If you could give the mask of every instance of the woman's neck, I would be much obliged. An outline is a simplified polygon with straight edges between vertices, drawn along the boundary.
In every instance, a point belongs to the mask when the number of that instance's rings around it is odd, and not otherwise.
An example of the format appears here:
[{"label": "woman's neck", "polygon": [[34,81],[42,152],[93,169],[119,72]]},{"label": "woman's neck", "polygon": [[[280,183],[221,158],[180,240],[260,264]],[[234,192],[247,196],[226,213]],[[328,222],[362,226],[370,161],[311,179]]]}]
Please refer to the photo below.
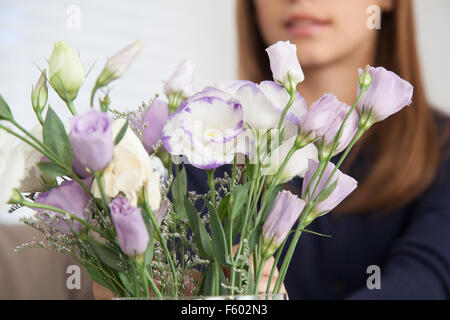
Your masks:
[{"label": "woman's neck", "polygon": [[363,68],[369,64],[373,65],[375,58],[375,50],[371,45],[367,45],[365,49],[356,50],[350,55],[344,58],[325,65],[311,66],[304,66],[303,70],[305,74],[305,79],[297,88],[299,92],[306,100],[309,106],[324,94],[329,92],[335,94],[339,100],[351,105],[355,102],[357,93],[358,73],[358,68]]}]

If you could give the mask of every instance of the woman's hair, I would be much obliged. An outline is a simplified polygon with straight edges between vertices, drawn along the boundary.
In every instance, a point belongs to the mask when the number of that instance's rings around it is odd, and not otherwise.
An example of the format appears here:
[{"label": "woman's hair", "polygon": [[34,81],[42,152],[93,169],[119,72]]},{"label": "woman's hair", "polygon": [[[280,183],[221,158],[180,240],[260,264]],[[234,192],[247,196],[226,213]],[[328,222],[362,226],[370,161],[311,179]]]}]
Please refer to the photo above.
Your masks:
[{"label": "woman's hair", "polygon": [[[394,209],[406,205],[421,194],[431,183],[435,176],[440,159],[439,146],[432,109],[427,104],[417,53],[412,5],[411,0],[399,0],[394,2],[394,8],[390,11],[382,14],[382,27],[379,31],[377,49],[376,64],[394,72],[414,86],[413,104],[370,129],[364,143],[371,148],[370,166],[356,190],[337,208],[338,212],[347,213]],[[259,31],[253,0],[238,0],[237,5],[239,72],[240,78],[258,82],[272,78],[268,59],[264,50],[266,46]],[[343,171],[348,171],[352,163],[361,151],[361,142],[354,148],[344,163]]]}]

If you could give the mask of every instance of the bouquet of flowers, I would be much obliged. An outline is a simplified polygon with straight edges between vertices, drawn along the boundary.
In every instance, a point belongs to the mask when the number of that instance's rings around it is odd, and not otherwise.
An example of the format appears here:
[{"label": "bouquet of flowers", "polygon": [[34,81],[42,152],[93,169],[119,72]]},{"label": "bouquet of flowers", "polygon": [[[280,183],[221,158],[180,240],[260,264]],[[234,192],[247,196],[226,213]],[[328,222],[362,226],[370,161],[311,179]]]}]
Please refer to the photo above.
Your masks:
[{"label": "bouquet of flowers", "polygon": [[[329,92],[309,107],[295,88],[304,78],[294,44],[279,42],[267,48],[274,80],[258,83],[239,81],[207,87],[196,93],[193,89],[194,65],[189,61],[183,62],[164,86],[165,99],[157,96],[130,113],[113,110],[106,87],[123,75],[142,47],[141,42],[135,42],[108,59],[92,90],[90,112],[77,115],[76,96],[87,75],[79,58],[65,42],[57,42],[49,60],[49,72],[43,71],[31,94],[32,107],[39,124],[29,132],[16,121],[10,108],[0,95],[0,204],[12,203],[11,212],[23,206],[34,208],[36,215],[23,221],[45,234],[45,240],[24,244],[19,248],[42,247],[70,255],[83,265],[92,279],[120,297],[158,297],[248,295],[259,293],[262,270],[269,259],[275,260],[265,293],[279,293],[301,233],[308,232],[323,236],[306,228],[317,218],[331,211],[356,188],[358,182],[338,169],[354,145],[371,126],[410,104],[413,90],[409,83],[381,67],[359,70],[358,94],[352,107],[342,102]],[[189,172],[187,165],[206,171],[209,192],[201,194],[188,190]],[[63,122],[47,103],[48,85],[55,90],[74,116]],[[303,177],[302,194],[296,195],[282,189],[284,184],[296,176]],[[227,165],[225,175],[217,177],[214,170]],[[273,278],[277,265],[281,265],[278,278]],[[335,164],[329,160],[341,153]],[[101,92],[103,96],[95,102],[95,96]],[[20,141],[15,147],[13,139]],[[280,262],[283,249],[286,253]]]}]

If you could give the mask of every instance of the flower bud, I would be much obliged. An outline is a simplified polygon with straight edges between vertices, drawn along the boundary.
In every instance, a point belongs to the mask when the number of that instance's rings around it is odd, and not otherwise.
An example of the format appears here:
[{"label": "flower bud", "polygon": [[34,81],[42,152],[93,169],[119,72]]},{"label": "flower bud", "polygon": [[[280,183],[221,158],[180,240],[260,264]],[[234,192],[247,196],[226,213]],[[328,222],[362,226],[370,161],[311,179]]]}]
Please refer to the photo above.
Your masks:
[{"label": "flower bud", "polygon": [[113,157],[114,142],[112,129],[113,121],[106,113],[93,110],[82,115],[75,116],[72,121],[72,125],[69,137],[72,144],[75,161],[78,161],[80,165],[93,171],[97,171],[101,170],[107,166]]},{"label": "flower bud", "polygon": [[[373,68],[369,66],[368,71],[359,70],[360,74],[363,78],[365,73],[370,73],[372,81],[370,86],[362,97],[357,106],[357,109],[361,116],[360,125],[366,128],[370,127],[373,123],[381,121],[404,108],[406,106],[411,104],[414,87],[410,83],[404,80],[394,73],[382,67]],[[358,96],[362,89],[358,87]]]},{"label": "flower bud", "polygon": [[149,240],[148,232],[144,221],[141,214],[141,210],[131,205],[126,197],[118,196],[112,200],[108,207],[110,207],[112,220],[116,231],[121,250],[127,255],[131,257],[135,257],[145,253]]},{"label": "flower bud", "polygon": [[48,95],[48,91],[46,79],[46,70],[44,69],[41,74],[37,82],[35,87],[33,87],[31,97],[32,104],[33,108],[36,113],[37,114],[41,115],[43,110],[44,109],[47,102]]},{"label": "flower bud", "polygon": [[182,101],[192,96],[193,92],[193,83],[195,71],[195,66],[192,61],[188,60],[184,60],[178,67],[176,71],[166,83],[164,87],[164,93],[168,96],[170,111],[173,112],[176,110]]},{"label": "flower bud", "polygon": [[296,45],[292,44],[288,41],[279,41],[266,49],[270,60],[270,66],[274,80],[280,84],[288,90],[295,90],[298,84],[304,80],[304,75],[298,59]]},{"label": "flower bud", "polygon": [[162,134],[162,130],[169,118],[169,108],[167,102],[160,99],[156,99],[145,113],[141,115],[142,119],[136,119],[136,121],[133,121],[137,130],[142,130],[142,141],[145,148],[149,153],[153,152],[155,145],[161,140]]},{"label": "flower bud", "polygon": [[263,226],[263,251],[265,254],[265,258],[271,256],[278,248],[284,240],[290,231],[300,215],[305,205],[305,201],[294,195],[290,191],[282,190],[277,196],[271,211]]},{"label": "flower bud", "polygon": [[365,70],[360,75],[358,79],[359,84],[360,88],[366,87],[367,88],[371,85],[372,81],[372,77],[370,73],[370,68],[368,65]]},{"label": "flower bud", "polygon": [[[307,219],[307,224],[316,218],[332,210],[348,196],[357,186],[357,181],[351,177],[343,173],[339,170],[336,170],[331,180],[327,185],[326,189],[324,191],[325,184],[329,178],[335,167],[334,163],[329,162],[326,167],[317,187],[316,189],[317,181],[317,176],[311,185],[307,195],[306,193],[306,189],[319,165],[319,163],[313,160],[309,160],[308,170],[305,175],[302,188],[303,189],[302,198],[307,202],[310,198],[312,193],[316,188],[315,193],[312,197],[314,199],[323,191],[326,196],[318,202],[309,215]],[[333,186],[334,182],[337,185]]]},{"label": "flower bud", "polygon": [[[319,138],[316,142],[321,158],[326,158],[329,154],[330,150],[333,146],[335,137],[338,133],[340,126],[350,111],[351,107],[337,99],[335,95],[328,93],[323,96],[312,104],[306,115],[302,119],[300,125],[300,136],[307,136],[308,140]],[[356,111],[352,111],[346,121],[343,128],[342,133],[337,142],[339,144],[332,155],[336,155],[345,149],[351,141],[357,130],[358,126],[359,118]]]},{"label": "flower bud", "polygon": [[97,87],[102,87],[106,86],[111,82],[116,79],[122,76],[127,70],[136,57],[141,51],[143,46],[141,41],[137,41],[124,48],[113,56],[108,59],[104,68],[102,72],[97,79],[96,84]]},{"label": "flower bud", "polygon": [[59,40],[54,46],[49,62],[49,78],[52,86],[61,98],[65,101],[71,101],[75,99],[78,93],[78,91],[85,79],[86,72],[78,56],[67,43]]}]

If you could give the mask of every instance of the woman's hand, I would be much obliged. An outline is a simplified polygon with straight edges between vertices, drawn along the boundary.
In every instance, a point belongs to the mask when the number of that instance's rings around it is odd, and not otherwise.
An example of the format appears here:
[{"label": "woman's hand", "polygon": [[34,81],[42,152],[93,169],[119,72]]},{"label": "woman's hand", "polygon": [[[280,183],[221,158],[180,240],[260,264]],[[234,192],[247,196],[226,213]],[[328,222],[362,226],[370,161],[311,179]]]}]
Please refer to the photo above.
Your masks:
[{"label": "woman's hand", "polygon": [[95,299],[98,300],[110,300],[115,296],[114,293],[110,290],[102,286],[96,282],[93,282],[93,294]]}]

